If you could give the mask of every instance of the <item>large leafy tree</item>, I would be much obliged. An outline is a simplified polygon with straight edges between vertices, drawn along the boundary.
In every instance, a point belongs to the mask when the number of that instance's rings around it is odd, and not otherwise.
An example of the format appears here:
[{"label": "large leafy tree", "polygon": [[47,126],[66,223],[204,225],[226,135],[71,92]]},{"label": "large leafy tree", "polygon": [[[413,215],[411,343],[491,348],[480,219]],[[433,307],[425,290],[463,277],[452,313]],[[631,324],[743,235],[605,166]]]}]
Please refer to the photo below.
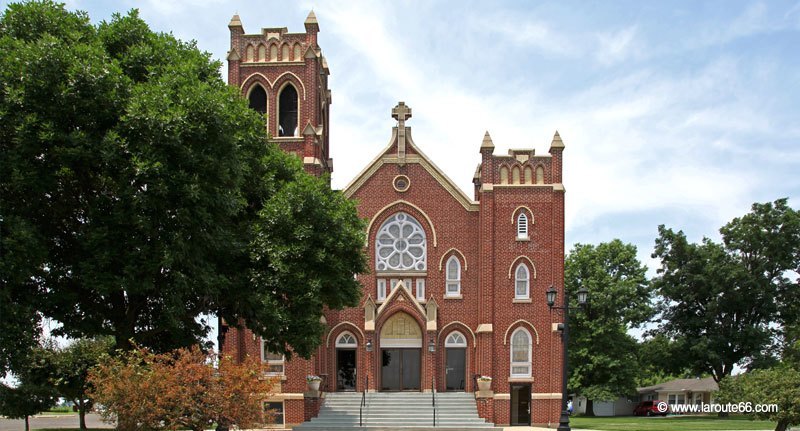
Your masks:
[{"label": "large leafy tree", "polygon": [[772,203],[754,204],[751,212],[730,222],[721,228],[722,244],[705,238],[699,243],[690,243],[683,233],[660,226],[654,255],[662,261],[654,284],[663,300],[661,305],[662,319],[660,332],[680,343],[685,363],[697,373],[710,373],[718,382],[733,371],[735,365],[762,365],[775,339],[785,340],[782,347],[789,350],[792,344],[790,328],[797,324],[797,281],[788,277],[798,270],[800,246],[800,214],[788,206],[785,198]]},{"label": "large leafy tree", "polygon": [[170,35],[152,32],[134,11],[94,26],[84,12],[71,12],[48,0],[9,5],[0,19],[0,198],[0,238],[3,254],[0,272],[0,366],[7,367],[16,347],[34,344],[37,322],[43,317],[62,323],[54,333],[74,338],[111,335],[119,348],[131,348],[130,340],[159,351],[198,343],[209,329],[197,316],[213,312],[234,325],[245,319],[250,327],[269,340],[275,350],[307,356],[313,353],[323,331],[319,321],[324,306],[335,308],[357,304],[361,290],[353,275],[366,270],[363,225],[352,203],[328,187],[327,182],[304,174],[300,161],[268,143],[262,116],[250,110],[235,89],[229,88],[219,76],[219,64],[192,44],[179,41]]},{"label": "large leafy tree", "polygon": [[[635,392],[639,369],[636,357],[637,342],[627,331],[632,328],[639,326],[652,317],[651,292],[646,276],[646,267],[641,264],[636,255],[636,247],[616,239],[610,242],[594,245],[576,244],[566,258],[565,271],[565,285],[573,306],[577,306],[575,292],[583,286],[589,290],[589,301],[584,310],[575,312],[570,317],[570,340],[569,353],[570,369],[569,390],[578,392],[591,400],[606,400]],[[592,414],[591,405],[587,405],[587,413]]]}]

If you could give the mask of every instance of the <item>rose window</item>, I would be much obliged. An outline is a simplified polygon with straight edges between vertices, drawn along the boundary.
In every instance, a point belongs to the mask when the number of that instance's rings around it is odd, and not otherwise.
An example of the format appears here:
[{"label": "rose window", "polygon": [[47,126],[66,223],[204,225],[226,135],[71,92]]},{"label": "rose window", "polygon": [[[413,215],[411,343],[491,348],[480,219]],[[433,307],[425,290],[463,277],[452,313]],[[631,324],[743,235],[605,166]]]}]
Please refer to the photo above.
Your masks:
[{"label": "rose window", "polygon": [[376,237],[376,270],[380,271],[393,270],[426,270],[426,235],[418,221],[408,214],[401,212],[389,218],[381,227]]}]

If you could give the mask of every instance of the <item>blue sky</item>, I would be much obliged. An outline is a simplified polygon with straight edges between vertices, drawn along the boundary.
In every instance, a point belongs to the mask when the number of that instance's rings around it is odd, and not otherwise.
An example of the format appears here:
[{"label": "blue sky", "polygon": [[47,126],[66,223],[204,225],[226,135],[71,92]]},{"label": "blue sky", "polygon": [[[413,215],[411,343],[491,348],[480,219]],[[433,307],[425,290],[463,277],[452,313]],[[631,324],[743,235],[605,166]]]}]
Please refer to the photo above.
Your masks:
[{"label": "blue sky", "polygon": [[240,14],[246,33],[256,33],[263,27],[288,27],[290,32],[302,32],[304,18],[313,7],[321,27],[319,41],[331,70],[332,105],[331,136],[335,188],[342,188],[387,144],[393,124],[389,111],[401,99],[414,109],[410,122],[416,144],[470,196],[483,133],[488,129],[500,154],[511,148],[533,148],[545,153],[556,129],[565,141],[566,233],[567,247],[576,242],[593,243],[619,238],[639,246],[639,257],[653,270],[656,263],[649,258],[659,223],[686,231],[691,240],[717,236],[717,229],[732,218],[747,213],[751,204],[788,196],[794,208],[800,204],[800,1],[547,2],[323,1],[277,1],[179,0],[111,1],[68,0],[68,8],[87,10],[94,22],[109,19],[112,12],[136,8],[155,31],[170,31],[183,40],[193,39],[216,59],[224,59],[230,42],[227,24],[234,13]]},{"label": "blue sky", "polygon": [[160,0],[130,1],[68,0],[68,8],[87,10],[94,22],[109,19],[112,13],[137,8],[154,30],[171,32],[183,40],[193,39],[216,59],[224,59],[230,43],[227,24],[234,13],[240,14],[246,33],[258,33],[262,27],[288,27],[290,32],[304,32],[303,21],[313,7],[320,24],[319,42],[330,66],[333,101],[331,119],[331,148],[334,164],[333,186],[343,188],[387,143],[393,123],[389,111],[401,99],[414,109],[410,124],[417,144],[470,196],[483,133],[488,129],[500,154],[511,148],[533,148],[545,153],[556,129],[565,141],[566,235],[568,249],[575,242],[595,243],[619,237],[638,246],[640,258],[653,270],[656,263],[649,259],[659,223],[685,230],[693,241],[705,236],[717,237],[717,229],[731,218],[748,212],[750,204],[788,196],[793,207],[800,206],[800,40],[800,1],[566,2],[294,1]]}]

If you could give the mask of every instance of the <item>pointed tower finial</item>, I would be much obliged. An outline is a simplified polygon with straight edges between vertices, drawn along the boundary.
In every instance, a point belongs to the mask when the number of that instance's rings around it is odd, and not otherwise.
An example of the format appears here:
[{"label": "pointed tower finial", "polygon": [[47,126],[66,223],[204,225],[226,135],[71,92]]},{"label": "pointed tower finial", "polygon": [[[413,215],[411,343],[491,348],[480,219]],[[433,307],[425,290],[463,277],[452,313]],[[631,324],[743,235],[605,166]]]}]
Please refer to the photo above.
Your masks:
[{"label": "pointed tower finial", "polygon": [[488,129],[485,133],[481,146],[482,150],[484,148],[494,148],[494,145],[491,137],[488,131]]},{"label": "pointed tower finial", "polygon": [[239,13],[235,13],[231,19],[231,20],[228,25],[230,27],[242,27],[242,23],[238,14]]},{"label": "pointed tower finial", "polygon": [[318,22],[315,14],[313,10],[313,8],[309,13],[305,21],[305,24],[318,24]]},{"label": "pointed tower finial", "polygon": [[552,140],[550,148],[562,148],[562,150],[565,146],[560,136],[558,131],[556,131]]}]

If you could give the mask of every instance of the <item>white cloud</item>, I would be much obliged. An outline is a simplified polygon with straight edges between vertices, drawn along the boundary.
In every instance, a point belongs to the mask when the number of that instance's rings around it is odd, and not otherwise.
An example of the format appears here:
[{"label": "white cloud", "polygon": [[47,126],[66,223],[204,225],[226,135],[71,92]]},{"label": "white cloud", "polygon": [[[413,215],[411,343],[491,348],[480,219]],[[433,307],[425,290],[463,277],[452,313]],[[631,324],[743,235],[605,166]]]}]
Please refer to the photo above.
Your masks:
[{"label": "white cloud", "polygon": [[[228,47],[227,19],[238,10],[249,34],[261,27],[288,26],[291,32],[302,31],[302,21],[313,6],[321,25],[320,42],[330,66],[333,97],[331,132],[335,187],[343,187],[387,144],[394,123],[389,112],[398,100],[405,100],[415,111],[410,125],[416,142],[468,196],[472,196],[472,178],[484,130],[490,130],[499,155],[512,147],[536,147],[539,153],[547,151],[553,132],[558,128],[566,144],[567,229],[572,232],[593,229],[618,237],[626,226],[596,224],[616,214],[631,216],[681,210],[706,223],[709,236],[724,222],[744,212],[757,199],[797,194],[799,181],[774,177],[800,163],[800,149],[785,143],[800,139],[800,127],[791,120],[794,107],[775,102],[782,95],[776,82],[793,82],[785,58],[755,58],[753,51],[722,51],[752,34],[771,34],[797,24],[799,5],[785,12],[771,3],[753,3],[732,19],[688,13],[691,20],[678,29],[656,30],[643,18],[635,22],[586,16],[555,3],[540,5],[548,10],[512,10],[504,4],[493,5],[488,13],[479,6],[460,8],[451,5],[377,2],[259,3],[183,0],[168,5],[152,0],[140,4],[143,16],[157,28],[174,31],[179,37],[197,39],[201,48],[211,50],[217,58],[223,58]],[[692,54],[699,47],[706,48],[701,58]],[[72,0],[91,9],[89,0]],[[671,49],[656,49],[661,42]]]},{"label": "white cloud", "polygon": [[[747,91],[740,83],[741,62],[727,57],[711,58],[698,68],[676,74],[667,70],[630,68],[624,74],[576,89],[561,98],[541,94],[535,84],[480,94],[471,86],[439,72],[442,66],[423,36],[403,33],[401,19],[389,20],[385,16],[399,13],[394,8],[354,5],[318,10],[318,16],[348,54],[348,59],[358,61],[361,67],[347,69],[358,78],[349,77],[334,84],[333,145],[336,160],[335,185],[342,188],[386,145],[393,122],[388,114],[396,101],[403,99],[415,110],[411,122],[415,141],[470,197],[472,193],[471,177],[478,160],[478,149],[484,130],[490,130],[499,154],[510,148],[538,146],[539,152],[546,151],[553,131],[558,127],[566,144],[567,229],[572,230],[589,226],[607,214],[646,212],[679,208],[694,209],[716,227],[748,207],[753,191],[764,184],[754,167],[735,159],[726,163],[715,160],[721,154],[737,155],[729,145],[713,145],[732,132],[768,132],[769,118],[750,107]],[[603,57],[617,62],[637,51],[635,40],[640,29],[635,25],[600,37]],[[549,45],[549,29],[532,24],[514,41]],[[487,23],[481,21],[463,30],[466,34],[484,31]],[[375,89],[377,98],[358,98],[366,85]],[[495,27],[502,34],[514,24]]]},{"label": "white cloud", "polygon": [[595,54],[597,61],[605,66],[629,59],[634,56],[635,42],[638,26],[633,25],[615,32],[604,32],[597,35],[599,47]]}]

